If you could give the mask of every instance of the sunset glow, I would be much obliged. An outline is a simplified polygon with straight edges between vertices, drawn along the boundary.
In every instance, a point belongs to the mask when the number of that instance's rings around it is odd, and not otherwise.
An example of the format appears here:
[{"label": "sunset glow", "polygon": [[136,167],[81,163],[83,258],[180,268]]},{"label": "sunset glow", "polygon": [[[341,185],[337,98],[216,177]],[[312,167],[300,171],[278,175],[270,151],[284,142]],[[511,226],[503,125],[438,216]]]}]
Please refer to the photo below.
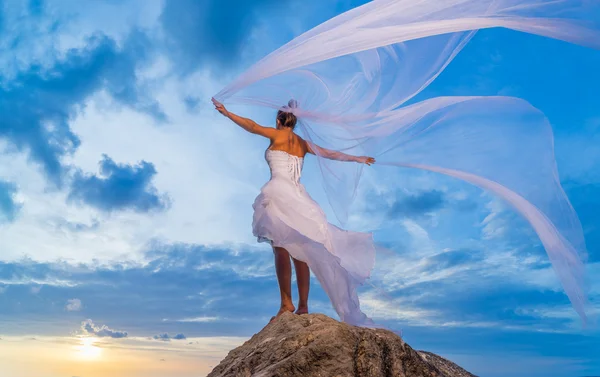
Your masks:
[{"label": "sunset glow", "polygon": [[59,377],[70,376],[93,377],[154,377],[169,376],[173,373],[181,377],[196,377],[206,375],[229,351],[244,342],[245,338],[193,338],[181,343],[159,341],[145,338],[135,338],[124,340],[106,339],[94,337],[3,337],[0,341],[0,377]]},{"label": "sunset glow", "polygon": [[102,353],[102,349],[94,345],[99,341],[95,338],[87,337],[83,337],[85,338],[81,338],[81,344],[75,347],[78,357],[84,360],[95,360],[99,358]]}]

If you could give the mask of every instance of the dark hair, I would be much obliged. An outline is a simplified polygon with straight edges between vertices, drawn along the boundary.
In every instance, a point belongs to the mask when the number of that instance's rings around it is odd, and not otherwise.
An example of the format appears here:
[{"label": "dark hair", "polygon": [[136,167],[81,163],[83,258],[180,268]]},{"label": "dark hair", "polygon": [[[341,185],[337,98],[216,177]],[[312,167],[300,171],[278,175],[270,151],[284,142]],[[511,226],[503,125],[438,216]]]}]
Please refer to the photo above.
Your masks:
[{"label": "dark hair", "polygon": [[285,110],[289,109],[293,109],[297,108],[297,102],[293,99],[288,102],[288,106],[284,106],[284,110],[278,110],[276,119],[280,122],[282,127],[288,127],[294,129],[297,122],[297,117],[291,112]]}]

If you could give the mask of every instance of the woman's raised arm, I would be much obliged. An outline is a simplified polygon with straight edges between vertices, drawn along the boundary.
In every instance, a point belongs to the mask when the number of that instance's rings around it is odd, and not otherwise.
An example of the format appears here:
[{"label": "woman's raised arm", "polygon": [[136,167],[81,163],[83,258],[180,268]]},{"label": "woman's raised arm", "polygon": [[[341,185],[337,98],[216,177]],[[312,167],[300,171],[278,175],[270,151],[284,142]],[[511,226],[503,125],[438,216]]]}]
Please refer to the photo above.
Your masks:
[{"label": "woman's raised arm", "polygon": [[344,161],[349,161],[367,164],[367,165],[371,165],[376,162],[374,158],[366,156],[355,156],[346,154],[342,152],[330,150],[325,148],[319,147],[318,145],[310,143],[305,141],[307,148],[307,152],[314,154],[321,157],[333,160]]},{"label": "woman's raised arm", "polygon": [[274,128],[261,126],[249,118],[245,118],[228,111],[223,104],[212,98],[212,101],[214,105],[216,110],[229,119],[245,130],[251,133],[259,135],[267,138],[272,139],[277,135],[278,130]]}]

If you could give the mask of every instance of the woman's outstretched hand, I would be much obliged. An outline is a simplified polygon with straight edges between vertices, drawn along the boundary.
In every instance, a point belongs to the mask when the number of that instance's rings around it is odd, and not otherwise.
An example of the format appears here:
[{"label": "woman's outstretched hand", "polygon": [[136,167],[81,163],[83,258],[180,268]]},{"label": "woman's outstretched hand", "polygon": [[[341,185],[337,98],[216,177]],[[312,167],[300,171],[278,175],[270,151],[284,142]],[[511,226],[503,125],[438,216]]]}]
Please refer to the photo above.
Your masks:
[{"label": "woman's outstretched hand", "polygon": [[229,113],[222,103],[221,103],[214,98],[211,98],[216,110],[218,111],[223,115],[227,117],[229,114]]},{"label": "woman's outstretched hand", "polygon": [[366,164],[370,166],[371,165],[377,161],[374,158],[366,156],[359,156],[361,157],[357,157],[357,162]]}]

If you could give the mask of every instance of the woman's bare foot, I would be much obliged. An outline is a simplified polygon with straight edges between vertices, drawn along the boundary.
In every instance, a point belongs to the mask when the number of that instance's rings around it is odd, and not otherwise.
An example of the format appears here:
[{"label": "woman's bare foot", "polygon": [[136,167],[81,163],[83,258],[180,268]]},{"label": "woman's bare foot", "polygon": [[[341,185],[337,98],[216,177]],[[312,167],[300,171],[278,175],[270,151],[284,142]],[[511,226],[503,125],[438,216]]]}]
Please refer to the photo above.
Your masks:
[{"label": "woman's bare foot", "polygon": [[295,314],[301,315],[303,314],[307,314],[309,313],[308,308],[307,306],[299,306],[299,307],[295,312]]},{"label": "woman's bare foot", "polygon": [[293,304],[289,304],[291,305],[282,305],[280,309],[277,314],[270,319],[269,323],[273,322],[276,318],[283,314],[287,312],[294,312],[295,308]]}]

